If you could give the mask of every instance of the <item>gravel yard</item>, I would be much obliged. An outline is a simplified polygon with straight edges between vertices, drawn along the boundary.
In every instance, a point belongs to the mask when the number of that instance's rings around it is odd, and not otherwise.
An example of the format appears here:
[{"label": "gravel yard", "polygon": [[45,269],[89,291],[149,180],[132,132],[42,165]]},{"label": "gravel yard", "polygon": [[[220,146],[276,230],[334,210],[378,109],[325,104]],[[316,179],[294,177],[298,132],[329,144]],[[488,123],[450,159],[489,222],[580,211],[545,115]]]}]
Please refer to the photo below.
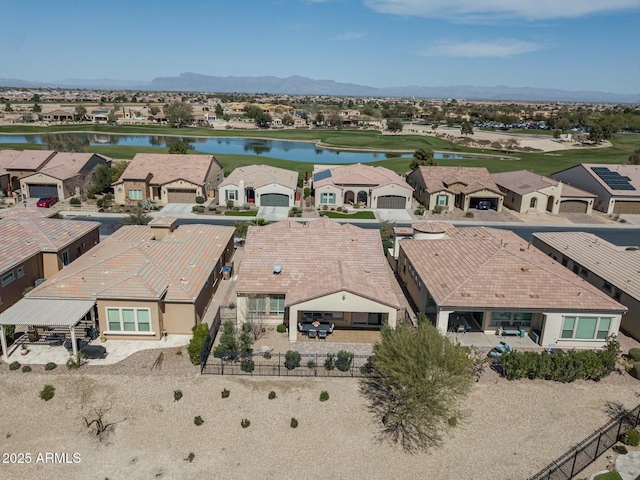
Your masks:
[{"label": "gravel yard", "polygon": [[[376,441],[376,425],[359,393],[357,380],[333,378],[263,378],[200,376],[198,368],[190,365],[186,352],[178,356],[175,349],[165,349],[158,366],[159,350],[143,351],[118,364],[101,367],[86,366],[71,372],[62,366],[47,372],[39,365],[32,372],[10,371],[6,364],[0,365],[0,443],[4,453],[32,453],[31,465],[2,464],[0,477],[8,479],[131,479],[135,478],[314,479],[399,479],[422,478],[455,479],[522,479],[533,474],[608,420],[604,403],[616,400],[632,407],[638,403],[638,382],[629,376],[615,374],[598,383],[580,381],[570,384],[535,381],[507,382],[492,371],[487,371],[467,399],[468,420],[441,448],[430,453],[409,455],[385,442]],[[81,397],[86,396],[92,406],[109,395],[115,405],[106,420],[119,420],[128,414],[128,420],[118,424],[102,443],[88,432],[80,415]],[[37,453],[80,453],[81,462],[74,464],[35,464]],[[54,398],[46,403],[37,396],[47,382],[56,388]],[[322,389],[330,393],[328,402],[318,402]],[[172,393],[179,388],[185,394],[177,403]],[[250,427],[242,430],[240,422],[244,417],[251,421]],[[200,414],[205,424],[196,427],[193,418]],[[289,427],[292,416],[300,422],[297,430]],[[229,398],[221,399],[220,391],[225,388],[231,391]],[[268,400],[270,390],[277,392],[277,399]],[[195,455],[192,462],[185,460],[192,451]]]}]

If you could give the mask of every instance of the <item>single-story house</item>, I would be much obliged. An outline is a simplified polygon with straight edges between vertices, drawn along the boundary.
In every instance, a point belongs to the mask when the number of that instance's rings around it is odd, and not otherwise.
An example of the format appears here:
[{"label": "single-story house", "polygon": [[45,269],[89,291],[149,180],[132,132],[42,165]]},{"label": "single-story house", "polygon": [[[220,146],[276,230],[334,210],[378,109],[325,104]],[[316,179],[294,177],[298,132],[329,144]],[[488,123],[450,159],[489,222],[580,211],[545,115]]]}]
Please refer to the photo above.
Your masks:
[{"label": "single-story house", "polygon": [[533,234],[533,245],[567,268],[586,280],[600,290],[628,308],[628,312],[622,317],[621,328],[640,341],[640,250],[627,249],[616,246],[592,234],[583,232],[545,232]]},{"label": "single-story house", "polygon": [[596,210],[609,214],[640,214],[640,165],[584,164],[580,164],[553,174],[552,178],[594,194],[597,196],[594,206]]},{"label": "single-story house", "polygon": [[[11,181],[11,176],[9,171],[7,171],[6,167],[11,164],[14,159],[21,153],[21,151],[4,149],[6,150],[0,150],[0,192],[2,192],[2,195],[6,196],[8,192],[8,187]],[[19,188],[19,181],[17,181],[16,189]]]},{"label": "single-story house", "polygon": [[16,208],[1,211],[5,217],[0,220],[0,292],[0,312],[5,310],[22,298],[26,289],[33,288],[37,280],[49,278],[99,243],[99,223],[45,218],[37,210]]},{"label": "single-story house", "polygon": [[52,111],[42,113],[42,119],[46,121],[74,121],[74,112],[61,109],[56,109]]},{"label": "single-story house", "polygon": [[298,172],[264,165],[251,165],[243,167],[237,167],[218,187],[218,205],[225,206],[229,200],[236,206],[241,206],[247,203],[251,203],[257,206],[273,206],[294,207],[298,181]]},{"label": "single-story house", "polygon": [[492,209],[498,212],[502,211],[504,195],[494,181],[487,169],[483,167],[456,167],[434,166],[419,166],[407,175],[407,181],[414,189],[414,197],[429,210],[434,210],[437,206],[443,211],[453,211],[456,207],[466,212],[470,209],[477,208],[480,201],[488,201]]},{"label": "single-story house", "polygon": [[383,325],[396,326],[398,311],[401,307],[390,283],[388,265],[384,256],[379,232],[321,218],[307,224],[288,221],[277,222],[266,226],[250,226],[247,234],[242,262],[238,270],[237,292],[237,320],[239,325],[249,322],[256,322],[277,324],[284,323],[289,326],[289,339],[294,342],[297,338],[297,324],[317,320],[335,324],[337,329],[379,329]]},{"label": "single-story house", "polygon": [[22,177],[20,181],[20,188],[25,198],[37,198],[57,196],[62,200],[75,195],[80,195],[84,191],[86,186],[92,183],[92,173],[101,165],[107,165],[111,163],[111,159],[102,155],[90,153],[61,152],[56,154],[37,172]]},{"label": "single-story house", "polygon": [[[156,218],[147,226],[123,226],[94,248],[89,255],[85,255],[32,290],[23,300],[31,311],[41,309],[44,318],[48,309],[56,310],[78,302],[83,309],[78,319],[89,316],[99,325],[100,335],[108,339],[161,339],[164,334],[190,334],[193,326],[200,323],[222,276],[222,270],[233,254],[234,227],[212,225],[185,225],[175,228],[176,219]],[[7,324],[6,318],[12,315],[10,308],[0,319],[0,324]],[[22,309],[19,303],[13,307],[17,313]]]},{"label": "single-story house", "polygon": [[510,209],[523,214],[532,213],[536,214],[548,212],[553,214],[564,213],[582,213],[591,214],[596,195],[582,190],[554,179],[536,174],[527,170],[520,170],[493,174],[492,176],[495,182],[504,194],[504,206]]},{"label": "single-story house", "polygon": [[174,203],[196,203],[196,197],[201,196],[206,198],[213,197],[216,189],[223,179],[223,167],[213,155],[144,154],[139,152],[133,158],[118,181],[113,184],[115,203],[120,205],[131,204],[135,205],[139,202],[147,199],[159,202],[163,204]]},{"label": "single-story house", "polygon": [[4,177],[6,178],[7,184],[11,183],[11,189],[15,192],[21,188],[20,181],[23,177],[30,175],[39,171],[57,154],[52,150],[26,150],[17,152],[13,150],[2,150],[0,153],[0,170],[4,170]]},{"label": "single-story house", "polygon": [[341,207],[353,204],[357,204],[365,208],[378,209],[411,209],[413,189],[402,176],[384,167],[377,167],[361,164],[329,167],[325,165],[315,165],[312,180],[312,188],[314,192],[316,208],[329,207]]},{"label": "single-story house", "polygon": [[561,348],[591,348],[604,346],[607,336],[618,333],[622,316],[628,309],[515,234],[509,231],[484,227],[450,228],[442,235],[426,239],[400,239],[397,273],[418,310],[425,313],[443,334],[459,327],[460,319],[464,319],[463,329],[494,335],[499,328],[529,335],[540,347],[549,348],[551,344]]}]

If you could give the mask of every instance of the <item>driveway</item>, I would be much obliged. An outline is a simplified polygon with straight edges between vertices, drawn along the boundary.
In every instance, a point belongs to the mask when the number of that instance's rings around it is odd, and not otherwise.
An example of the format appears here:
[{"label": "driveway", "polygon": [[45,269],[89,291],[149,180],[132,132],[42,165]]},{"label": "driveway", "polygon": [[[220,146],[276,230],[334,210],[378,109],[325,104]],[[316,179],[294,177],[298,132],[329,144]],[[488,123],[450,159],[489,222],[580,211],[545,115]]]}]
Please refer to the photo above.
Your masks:
[{"label": "driveway", "polygon": [[259,207],[259,210],[257,216],[269,221],[279,221],[288,219],[289,207],[277,207],[265,206],[263,207]]},{"label": "driveway", "polygon": [[163,209],[162,207],[161,214],[166,215],[187,214],[192,212],[193,204],[169,203]]},{"label": "driveway", "polygon": [[414,221],[414,218],[409,211],[402,209],[377,209],[376,211],[378,219],[381,221],[389,221],[397,223],[405,223]]}]

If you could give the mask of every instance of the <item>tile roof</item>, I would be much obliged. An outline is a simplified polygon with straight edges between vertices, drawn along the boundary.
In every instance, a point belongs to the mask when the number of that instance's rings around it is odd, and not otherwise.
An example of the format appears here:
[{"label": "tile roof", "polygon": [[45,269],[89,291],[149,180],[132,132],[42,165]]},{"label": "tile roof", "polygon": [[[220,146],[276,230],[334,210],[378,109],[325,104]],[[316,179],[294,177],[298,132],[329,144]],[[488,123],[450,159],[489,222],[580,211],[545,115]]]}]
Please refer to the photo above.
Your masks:
[{"label": "tile roof", "polygon": [[443,233],[456,227],[452,224],[444,222],[430,221],[422,221],[420,222],[416,222],[411,225],[412,229],[418,232],[427,233]]},{"label": "tile roof", "polygon": [[[432,166],[422,166],[417,169],[424,182],[426,192],[433,193],[445,190],[454,193],[461,193],[470,194],[480,190],[487,189],[497,193],[502,194],[491,175],[485,167],[454,167]],[[459,184],[459,187],[454,187],[455,184]]]},{"label": "tile roof", "polygon": [[24,150],[11,161],[11,163],[5,166],[5,170],[30,170],[37,171],[53,157],[57,153],[52,150]]},{"label": "tile roof", "polygon": [[58,252],[71,243],[100,226],[99,222],[92,222],[43,218],[11,217],[0,220],[0,230],[2,234],[0,238],[0,272],[4,272],[40,252]]},{"label": "tile roof", "polygon": [[4,149],[6,150],[0,150],[0,175],[3,175],[7,173],[6,168],[22,151]]},{"label": "tile roof", "polygon": [[525,170],[514,171],[491,174],[496,184],[516,193],[521,195],[537,191],[550,186],[557,186],[559,181]]},{"label": "tile roof", "polygon": [[314,181],[314,188],[318,188],[326,185],[336,185],[343,186],[356,185],[377,187],[392,184],[398,185],[413,191],[411,186],[407,184],[403,177],[395,172],[384,167],[374,167],[358,163],[357,164],[328,168],[325,166],[316,165],[314,169],[314,176],[324,171],[330,171],[330,175]]},{"label": "tile roof", "polygon": [[218,187],[223,187],[227,185],[238,185],[240,181],[244,181],[245,187],[257,188],[272,184],[278,184],[294,190],[296,189],[298,181],[298,172],[265,165],[250,165],[236,168]]},{"label": "tile roof", "polygon": [[166,154],[153,154],[137,153],[130,162],[117,183],[121,183],[127,180],[145,180],[151,174],[151,183],[155,185],[162,185],[180,179],[187,181],[196,185],[204,185],[209,171],[214,162],[221,168],[220,164],[213,155],[188,155]]},{"label": "tile roof", "polygon": [[53,209],[48,208],[28,207],[26,208],[20,205],[14,207],[0,210],[0,218],[50,218],[58,215],[58,211]]},{"label": "tile roof", "polygon": [[108,298],[154,300],[161,298],[167,301],[192,303],[201,292],[234,234],[234,227],[211,225],[191,224],[181,226],[161,240],[152,240],[153,234],[149,226],[124,226],[94,248],[32,291],[29,297],[66,298]]},{"label": "tile roof", "polygon": [[594,194],[565,183],[562,183],[562,197],[577,197],[594,198],[598,197]]},{"label": "tile roof", "polygon": [[72,178],[79,174],[81,171],[92,158],[95,155],[105,160],[105,162],[111,162],[110,158],[101,155],[90,153],[61,152],[56,154],[44,167],[40,169],[38,173],[45,174],[60,180],[64,180]]},{"label": "tile roof", "polygon": [[615,287],[640,301],[640,250],[626,250],[622,247],[616,246],[590,233],[582,232],[546,232],[542,233],[534,233],[533,236],[589,270]]},{"label": "tile roof", "polygon": [[[324,218],[305,224],[285,221],[260,227],[254,226],[249,227],[245,244],[243,260],[239,268],[236,291],[240,293],[285,293],[287,305],[346,289],[356,294],[396,308],[400,308],[396,297],[391,288],[386,260],[383,251],[380,236],[377,230],[362,229],[348,224],[340,224]],[[276,264],[282,268],[280,275],[273,274]]]},{"label": "tile roof", "polygon": [[452,228],[444,238],[431,240],[402,240],[400,246],[438,305],[444,307],[494,309],[521,309],[563,311],[625,311],[626,308],[510,231],[483,227]]}]

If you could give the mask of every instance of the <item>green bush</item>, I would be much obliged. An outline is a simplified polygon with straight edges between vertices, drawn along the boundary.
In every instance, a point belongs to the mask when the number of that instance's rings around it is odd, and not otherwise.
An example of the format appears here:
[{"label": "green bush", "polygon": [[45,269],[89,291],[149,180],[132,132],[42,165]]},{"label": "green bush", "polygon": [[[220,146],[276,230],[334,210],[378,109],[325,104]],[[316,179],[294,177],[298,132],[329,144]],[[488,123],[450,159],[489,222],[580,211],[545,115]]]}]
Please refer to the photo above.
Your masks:
[{"label": "green bush", "polygon": [[249,373],[253,372],[255,368],[255,363],[253,360],[249,359],[243,359],[241,362],[241,367],[242,371]]},{"label": "green bush", "polygon": [[22,367],[22,372],[23,372],[27,373],[32,371],[32,368],[30,366],[26,365]]},{"label": "green bush", "polygon": [[15,326],[13,325],[5,325],[4,328],[6,337],[9,344],[13,342],[15,333]]},{"label": "green bush", "polygon": [[311,189],[309,187],[305,187],[303,192],[304,196],[305,197],[309,197],[311,194]]},{"label": "green bush", "polygon": [[338,352],[336,362],[336,366],[339,370],[344,372],[349,371],[354,357],[353,353],[346,351],[342,350]]},{"label": "green bush", "polygon": [[221,397],[224,398],[228,398],[230,394],[230,391],[225,388],[221,393]]},{"label": "green bush", "polygon": [[211,203],[208,205],[208,209],[209,211],[213,211],[217,210],[217,205],[213,204],[215,203]]},{"label": "green bush", "polygon": [[292,418],[290,424],[291,428],[297,428],[298,425],[298,421],[294,418]]},{"label": "green bush", "polygon": [[629,357],[635,362],[636,362],[640,361],[640,348],[631,348],[629,351]]},{"label": "green bush", "polygon": [[196,455],[192,452],[191,451],[185,460],[190,462],[188,463],[190,463],[194,460],[195,456]]},{"label": "green bush", "polygon": [[276,398],[276,392],[274,391],[270,391],[269,395],[268,396],[269,399],[272,400]]},{"label": "green bush", "polygon": [[181,390],[174,390],[174,402],[176,402],[180,400],[183,396],[183,394]]},{"label": "green bush", "polygon": [[192,327],[193,336],[187,348],[191,362],[195,365],[201,364],[200,353],[203,347],[204,343],[208,337],[208,333],[209,329],[207,323],[201,323]]},{"label": "green bush", "polygon": [[53,362],[50,362],[45,365],[45,370],[48,371],[52,370],[56,368],[57,368],[57,364]]},{"label": "green bush", "polygon": [[[77,198],[74,197],[69,200],[69,204],[73,206],[80,206],[81,204],[81,200]],[[95,196],[94,197],[95,199]]]},{"label": "green bush", "polygon": [[204,206],[200,205],[194,205],[192,208],[192,212],[195,213],[204,213],[205,209],[204,210]]},{"label": "green bush", "polygon": [[201,416],[195,416],[194,419],[194,424],[197,426],[203,425],[204,421]]},{"label": "green bush", "polygon": [[48,401],[54,397],[55,391],[55,387],[49,384],[46,384],[40,394],[39,393],[40,398],[46,401]]},{"label": "green bush", "polygon": [[299,352],[288,350],[285,355],[285,367],[289,370],[294,369],[300,365],[301,360],[301,356]]},{"label": "green bush", "polygon": [[278,333],[286,333],[287,329],[285,325],[284,324],[281,324],[277,325],[276,329]]},{"label": "green bush", "polygon": [[627,448],[623,445],[614,445],[612,448],[612,449],[615,453],[622,454],[627,454],[628,452]]},{"label": "green bush", "polygon": [[324,402],[328,400],[329,399],[329,395],[327,391],[322,391],[319,397],[320,402]]},{"label": "green bush", "polygon": [[629,371],[630,375],[631,375],[637,379],[640,379],[640,361],[636,362],[635,362]]},{"label": "green bush", "polygon": [[67,361],[66,364],[67,368],[71,370],[73,369],[77,369],[80,367],[82,358],[82,353],[81,355],[80,351],[75,359],[72,355]]},{"label": "green bush", "polygon": [[272,354],[268,351],[264,353],[263,356],[264,359],[268,359],[267,360],[272,358]]},{"label": "green bush", "polygon": [[307,367],[310,369],[314,369],[316,367],[316,363],[315,360],[311,359],[307,361]]},{"label": "green bush", "polygon": [[324,368],[329,371],[333,370],[335,367],[334,354],[330,353],[328,353],[326,358],[324,361]]},{"label": "green bush", "polygon": [[441,214],[443,209],[443,207],[439,205],[436,205],[433,209],[433,214]]},{"label": "green bush", "polygon": [[18,370],[20,367],[21,366],[19,362],[17,361],[13,361],[9,366],[10,370],[13,371]]},{"label": "green bush", "polygon": [[202,196],[197,196],[196,199],[195,198],[197,204],[203,204],[205,202],[205,198]]},{"label": "green bush", "polygon": [[620,441],[627,445],[632,446],[636,446],[640,445],[640,434],[636,429],[632,429],[621,435]]},{"label": "green bush", "polygon": [[474,213],[469,211],[467,211],[465,215],[466,218],[474,218]]},{"label": "green bush", "polygon": [[244,430],[244,428],[248,428],[250,425],[250,421],[247,419],[242,419],[241,422],[241,426]]}]

